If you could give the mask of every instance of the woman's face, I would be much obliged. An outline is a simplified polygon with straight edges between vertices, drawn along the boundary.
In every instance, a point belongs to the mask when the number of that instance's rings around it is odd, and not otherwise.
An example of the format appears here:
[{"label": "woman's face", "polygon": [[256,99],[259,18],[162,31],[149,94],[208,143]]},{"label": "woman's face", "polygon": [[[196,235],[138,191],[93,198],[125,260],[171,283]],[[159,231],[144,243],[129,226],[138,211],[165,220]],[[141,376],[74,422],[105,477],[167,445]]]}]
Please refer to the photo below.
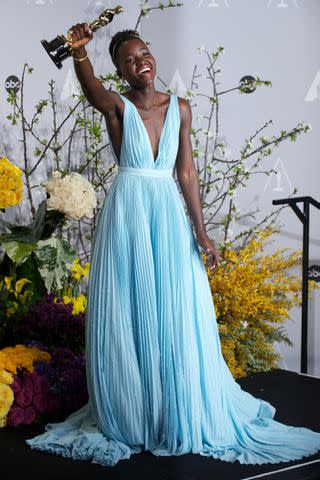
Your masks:
[{"label": "woman's face", "polygon": [[[140,88],[153,82],[156,74],[156,62],[148,47],[142,40],[136,39],[130,39],[123,42],[118,49],[117,60],[117,71],[118,75],[124,78],[131,86]],[[149,70],[144,73],[141,72],[144,70]]]}]

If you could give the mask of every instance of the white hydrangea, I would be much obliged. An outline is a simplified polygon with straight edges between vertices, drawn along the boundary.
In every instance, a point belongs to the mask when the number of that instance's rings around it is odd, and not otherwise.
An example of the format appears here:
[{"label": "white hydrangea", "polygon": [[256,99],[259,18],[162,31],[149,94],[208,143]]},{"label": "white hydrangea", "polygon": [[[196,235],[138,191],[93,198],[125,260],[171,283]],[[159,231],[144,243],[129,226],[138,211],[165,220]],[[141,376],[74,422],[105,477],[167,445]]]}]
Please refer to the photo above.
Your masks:
[{"label": "white hydrangea", "polygon": [[50,196],[47,202],[47,210],[57,210],[64,213],[69,219],[81,219],[82,217],[93,218],[93,210],[97,205],[97,198],[92,184],[86,180],[78,173],[74,172],[61,178],[61,172],[57,171],[53,171],[51,180],[46,185],[46,189]]}]

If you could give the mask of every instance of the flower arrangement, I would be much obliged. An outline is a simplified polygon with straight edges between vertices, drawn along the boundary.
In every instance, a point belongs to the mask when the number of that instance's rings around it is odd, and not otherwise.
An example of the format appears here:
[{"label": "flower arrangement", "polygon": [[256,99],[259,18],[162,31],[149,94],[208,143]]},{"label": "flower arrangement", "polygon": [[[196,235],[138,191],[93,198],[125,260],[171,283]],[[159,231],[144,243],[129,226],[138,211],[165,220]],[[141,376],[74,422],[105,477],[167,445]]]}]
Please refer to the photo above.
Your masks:
[{"label": "flower arrangement", "polygon": [[53,293],[51,293],[32,303],[28,312],[21,321],[17,334],[17,339],[23,342],[36,340],[45,343],[51,350],[57,347],[63,347],[68,348],[77,353],[81,353],[84,351],[85,337],[85,312],[81,312],[75,315],[72,313],[74,308],[72,302],[65,304]]},{"label": "flower arrangement", "polygon": [[13,401],[7,415],[6,424],[10,426],[15,427],[22,425],[29,425],[40,419],[41,415],[52,410],[52,403],[49,394],[49,382],[45,376],[38,375],[35,371],[31,373],[27,370],[23,370],[14,376],[14,381],[10,386],[13,393]]},{"label": "flower arrangement", "polygon": [[0,300],[5,308],[1,309],[0,318],[4,319],[0,327],[10,327],[10,335],[5,337],[18,345],[10,346],[0,350],[0,426],[19,427],[25,425],[42,424],[49,420],[62,418],[86,403],[88,396],[86,385],[85,354],[85,312],[87,301],[86,297],[80,290],[83,281],[88,278],[90,264],[87,262],[81,266],[78,256],[71,265],[66,282],[58,295],[52,292],[37,299],[32,299],[32,290],[33,284],[28,278],[22,278],[16,281],[13,276],[4,276],[1,282],[2,295]]},{"label": "flower arrangement", "polygon": [[4,370],[0,371],[0,428],[6,425],[7,421],[7,415],[9,411],[14,400],[14,395],[13,391],[10,387],[14,380],[12,374]]},{"label": "flower arrangement", "polygon": [[[40,332],[47,328],[45,320],[41,317],[46,311],[36,313],[34,319],[30,322],[28,313],[32,312],[34,307],[36,310],[47,309],[42,305],[48,300],[60,304],[51,311],[58,316],[61,316],[61,308],[68,312],[63,315],[69,319],[69,334],[71,330],[74,340],[72,346],[78,351],[77,345],[82,347],[84,340],[84,317],[87,305],[86,284],[89,274],[90,263],[86,262],[82,265],[78,257],[76,257],[69,270],[61,289],[54,291],[49,296],[44,292],[42,296],[37,288],[35,277],[31,275],[32,281],[27,278],[23,277],[18,280],[13,276],[0,276],[0,348],[13,343],[20,343],[27,339],[41,339]],[[48,330],[43,339],[56,338]],[[62,336],[66,333],[62,325]],[[61,335],[60,338],[57,345],[61,345]],[[69,305],[67,310],[62,305]],[[47,310],[52,307],[48,303]],[[52,314],[48,314],[50,319]],[[38,318],[40,323],[37,325]]]},{"label": "flower arrangement", "polygon": [[[32,423],[35,419],[37,410],[40,411],[43,406],[38,396],[33,394],[34,387],[40,393],[44,391],[43,387],[39,386],[39,381],[41,386],[45,380],[40,380],[36,374],[32,374],[34,362],[38,360],[44,362],[48,362],[52,356],[47,352],[41,351],[34,347],[29,348],[21,344],[19,344],[14,347],[6,347],[0,351],[0,426],[3,427],[8,424],[15,426],[23,423],[28,424]],[[18,372],[23,372],[23,379],[21,382],[17,376]],[[38,381],[38,387],[35,386]]]},{"label": "flower arrangement", "polygon": [[47,210],[56,210],[63,213],[67,217],[71,219],[80,219],[85,216],[89,218],[93,218],[93,208],[95,208],[97,204],[97,198],[91,183],[85,180],[80,174],[73,172],[69,175],[64,175],[59,171],[57,170],[52,173],[52,178],[46,185],[47,192],[51,195],[47,202]]},{"label": "flower arrangement", "polygon": [[[92,218],[93,210],[97,203],[97,199],[92,185],[79,174],[73,172],[69,175],[63,175],[58,171],[54,171],[51,179],[46,185],[47,191],[51,196],[47,199],[42,201],[33,220],[29,225],[17,226],[0,219],[0,226],[4,226],[11,233],[0,233],[0,239],[1,245],[6,254],[0,267],[0,271],[7,276],[12,273],[16,273],[18,268],[23,265],[22,270],[31,271],[36,282],[34,290],[45,290],[49,293],[56,289],[60,290],[66,282],[66,276],[76,256],[76,251],[71,247],[70,242],[60,237],[53,237],[54,230],[63,227],[68,218],[78,220],[85,216]],[[73,298],[77,312],[82,310],[86,300],[82,297],[78,299]]]},{"label": "flower arrangement", "polygon": [[[283,342],[293,345],[285,333],[282,325],[278,327],[270,324],[280,324],[290,317],[290,310],[301,303],[301,278],[297,275],[289,275],[287,272],[301,261],[301,252],[286,253],[288,248],[277,249],[273,254],[267,254],[263,251],[268,240],[273,233],[273,227],[268,227],[260,232],[257,238],[253,239],[243,248],[237,250],[231,247],[225,249],[220,266],[213,271],[208,268],[207,272],[213,296],[222,349],[225,360],[234,377],[241,377],[257,371],[268,371],[276,367],[280,356],[272,350],[274,341]],[[320,288],[314,281],[310,281],[310,288]],[[203,253],[205,265],[207,256]]]},{"label": "flower arrangement", "polygon": [[19,344],[14,347],[10,346],[6,347],[0,351],[0,372],[3,372],[3,370],[12,374],[16,374],[19,369],[25,369],[31,372],[33,371],[33,365],[35,361],[48,361],[52,358],[49,353],[45,351],[42,351],[35,347],[31,347],[29,348],[22,344]]},{"label": "flower arrangement", "polygon": [[[69,413],[78,409],[87,403],[88,399],[88,395],[86,379],[86,372],[85,355],[84,353],[77,355],[68,348],[58,347],[51,350],[52,359],[50,363],[39,361],[35,362],[35,370],[38,374],[43,375],[48,379],[50,387],[50,395],[51,405],[49,413],[51,418],[56,417],[62,418]],[[39,348],[48,348],[40,342],[36,342]]]},{"label": "flower arrangement", "polygon": [[49,420],[62,418],[67,414],[83,406],[88,400],[86,381],[85,358],[83,354],[78,356],[68,349],[59,347],[53,349],[49,354],[48,347],[41,342],[32,341],[24,345],[20,344],[13,347],[7,347],[0,351],[0,427],[8,426],[15,427],[33,424],[41,424]]},{"label": "flower arrangement", "polygon": [[22,201],[23,190],[22,171],[20,168],[14,165],[5,157],[0,157],[0,208],[3,212],[5,208],[17,205]]}]

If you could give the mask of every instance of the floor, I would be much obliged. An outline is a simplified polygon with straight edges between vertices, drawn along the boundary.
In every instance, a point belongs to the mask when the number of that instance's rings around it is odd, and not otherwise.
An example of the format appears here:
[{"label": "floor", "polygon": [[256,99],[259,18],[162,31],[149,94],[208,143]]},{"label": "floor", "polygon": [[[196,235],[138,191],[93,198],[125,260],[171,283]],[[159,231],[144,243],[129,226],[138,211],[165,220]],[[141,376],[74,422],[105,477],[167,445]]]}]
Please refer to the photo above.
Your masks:
[{"label": "floor", "polygon": [[[143,479],[162,480],[284,480],[293,480],[320,479],[320,453],[287,463],[258,465],[242,465],[238,462],[230,463],[199,455],[190,454],[173,457],[158,457],[146,452],[132,455],[130,459],[121,461],[115,467],[104,467],[85,461],[75,461],[44,452],[33,450],[23,441],[41,431],[34,428],[26,427],[19,430],[6,427],[0,430],[1,476],[6,479],[22,478],[26,480],[55,480],[87,478],[91,480],[105,479],[116,480]],[[243,389],[270,402],[276,409],[275,420],[291,425],[307,427],[320,432],[320,378],[280,369],[269,372],[256,374],[237,380]]]}]

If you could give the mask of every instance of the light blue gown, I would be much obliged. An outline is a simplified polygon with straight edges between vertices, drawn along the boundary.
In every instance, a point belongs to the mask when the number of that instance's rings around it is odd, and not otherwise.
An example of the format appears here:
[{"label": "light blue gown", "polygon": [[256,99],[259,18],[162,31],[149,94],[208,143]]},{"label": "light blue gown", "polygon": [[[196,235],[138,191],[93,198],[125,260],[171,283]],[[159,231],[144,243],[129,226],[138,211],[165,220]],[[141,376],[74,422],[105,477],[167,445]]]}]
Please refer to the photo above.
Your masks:
[{"label": "light blue gown", "polygon": [[[286,462],[316,453],[320,448],[320,433],[303,427],[288,426],[274,420],[275,409],[271,404],[244,391],[234,379],[223,358],[212,296],[206,272],[191,225],[185,213],[177,186],[172,175],[178,149],[180,120],[178,97],[172,93],[161,136],[157,156],[154,160],[149,136],[137,108],[129,99],[120,94],[124,104],[123,135],[119,169],[99,213],[92,243],[91,266],[89,275],[86,338],[87,377],[89,396],[88,404],[61,422],[46,424],[44,433],[25,441],[33,448],[73,458],[111,466],[135,453],[148,450],[154,454],[167,456],[193,453],[242,464],[258,464]],[[118,160],[111,144],[114,159]]]}]

